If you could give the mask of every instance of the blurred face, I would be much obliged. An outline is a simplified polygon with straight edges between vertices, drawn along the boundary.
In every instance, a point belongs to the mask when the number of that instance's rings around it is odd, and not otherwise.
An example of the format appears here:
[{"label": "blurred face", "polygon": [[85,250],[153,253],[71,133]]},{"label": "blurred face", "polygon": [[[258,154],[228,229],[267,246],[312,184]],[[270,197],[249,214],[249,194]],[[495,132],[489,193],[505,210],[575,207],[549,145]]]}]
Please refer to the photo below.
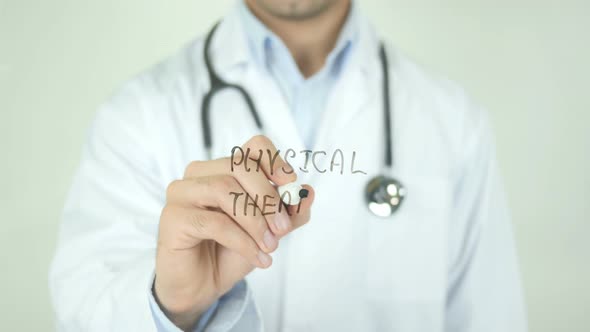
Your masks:
[{"label": "blurred face", "polygon": [[295,20],[302,20],[315,17],[323,13],[327,10],[331,8],[333,4],[334,4],[344,0],[253,0],[257,6],[273,16],[284,19]]}]

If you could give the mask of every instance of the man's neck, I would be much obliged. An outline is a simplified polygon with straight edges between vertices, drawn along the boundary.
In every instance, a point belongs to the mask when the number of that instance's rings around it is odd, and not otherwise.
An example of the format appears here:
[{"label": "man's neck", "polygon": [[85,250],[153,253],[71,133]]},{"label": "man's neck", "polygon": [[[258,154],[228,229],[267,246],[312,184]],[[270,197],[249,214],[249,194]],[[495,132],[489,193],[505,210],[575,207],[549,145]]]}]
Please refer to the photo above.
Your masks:
[{"label": "man's neck", "polygon": [[341,29],[346,19],[350,6],[350,1],[340,1],[335,3],[327,10],[314,17],[298,20],[292,20],[274,16],[258,6],[254,0],[246,0],[246,3],[253,14],[280,38],[290,51],[304,77],[310,77],[322,68],[330,51],[334,48]]}]

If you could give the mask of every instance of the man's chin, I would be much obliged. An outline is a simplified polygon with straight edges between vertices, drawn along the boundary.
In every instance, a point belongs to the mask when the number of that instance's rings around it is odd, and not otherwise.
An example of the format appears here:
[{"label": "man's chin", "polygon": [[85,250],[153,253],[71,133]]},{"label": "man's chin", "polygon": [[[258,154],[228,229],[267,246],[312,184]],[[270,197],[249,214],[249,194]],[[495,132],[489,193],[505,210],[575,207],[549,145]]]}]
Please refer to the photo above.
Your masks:
[{"label": "man's chin", "polygon": [[315,18],[322,15],[324,13],[335,3],[340,0],[291,0],[287,1],[281,0],[253,0],[257,6],[272,16],[285,20],[301,21]]}]

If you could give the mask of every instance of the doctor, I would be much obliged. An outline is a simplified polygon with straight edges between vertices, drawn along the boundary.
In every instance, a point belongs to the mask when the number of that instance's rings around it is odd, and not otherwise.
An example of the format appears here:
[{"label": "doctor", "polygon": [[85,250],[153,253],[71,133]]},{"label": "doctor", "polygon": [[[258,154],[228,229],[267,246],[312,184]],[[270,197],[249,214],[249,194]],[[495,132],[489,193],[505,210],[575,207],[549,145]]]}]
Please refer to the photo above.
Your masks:
[{"label": "doctor", "polygon": [[[198,38],[175,55],[126,84],[98,111],[64,210],[58,248],[50,272],[50,287],[59,331],[477,331],[526,331],[526,325],[518,269],[507,208],[495,159],[492,133],[485,113],[472,103],[455,84],[427,73],[390,45],[381,54],[379,37],[351,0],[244,0],[209,34],[210,72],[204,59],[205,38]],[[358,172],[318,172],[284,160],[282,152],[273,165],[262,157],[259,172],[237,167],[232,171],[229,156],[234,146],[253,151],[317,151],[355,153]],[[277,190],[268,180],[279,186],[297,180],[308,192],[297,212],[294,205],[273,214],[232,214],[233,192],[276,196]],[[366,207],[365,188],[369,179],[380,174],[402,182],[406,195],[396,212],[383,219]],[[255,108],[255,117],[239,89],[222,89],[206,102],[216,83],[215,75],[225,82],[242,86]],[[253,210],[264,208],[259,201],[249,204]],[[384,115],[384,98],[392,103]],[[329,158],[318,161],[325,170]]]}]

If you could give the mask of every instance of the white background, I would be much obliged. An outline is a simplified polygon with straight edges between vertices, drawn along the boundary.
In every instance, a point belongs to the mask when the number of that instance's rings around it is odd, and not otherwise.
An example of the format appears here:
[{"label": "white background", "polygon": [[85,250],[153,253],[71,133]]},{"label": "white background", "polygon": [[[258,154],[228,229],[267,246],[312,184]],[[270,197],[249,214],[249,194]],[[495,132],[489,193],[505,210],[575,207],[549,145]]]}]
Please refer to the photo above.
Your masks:
[{"label": "white background", "polygon": [[[590,323],[590,201],[590,22],[589,1],[497,1],[486,4],[481,1],[412,1],[410,5],[397,1],[360,0],[362,8],[386,37],[420,63],[460,83],[490,112],[496,129],[500,162],[512,209],[528,307],[531,331],[588,331]],[[233,1],[198,1],[114,0],[86,1],[0,0],[0,266],[0,329],[6,331],[44,331],[54,329],[47,287],[47,273],[54,248],[61,207],[78,160],[86,130],[98,103],[125,80],[173,52],[193,37],[202,33],[230,7]]]}]

